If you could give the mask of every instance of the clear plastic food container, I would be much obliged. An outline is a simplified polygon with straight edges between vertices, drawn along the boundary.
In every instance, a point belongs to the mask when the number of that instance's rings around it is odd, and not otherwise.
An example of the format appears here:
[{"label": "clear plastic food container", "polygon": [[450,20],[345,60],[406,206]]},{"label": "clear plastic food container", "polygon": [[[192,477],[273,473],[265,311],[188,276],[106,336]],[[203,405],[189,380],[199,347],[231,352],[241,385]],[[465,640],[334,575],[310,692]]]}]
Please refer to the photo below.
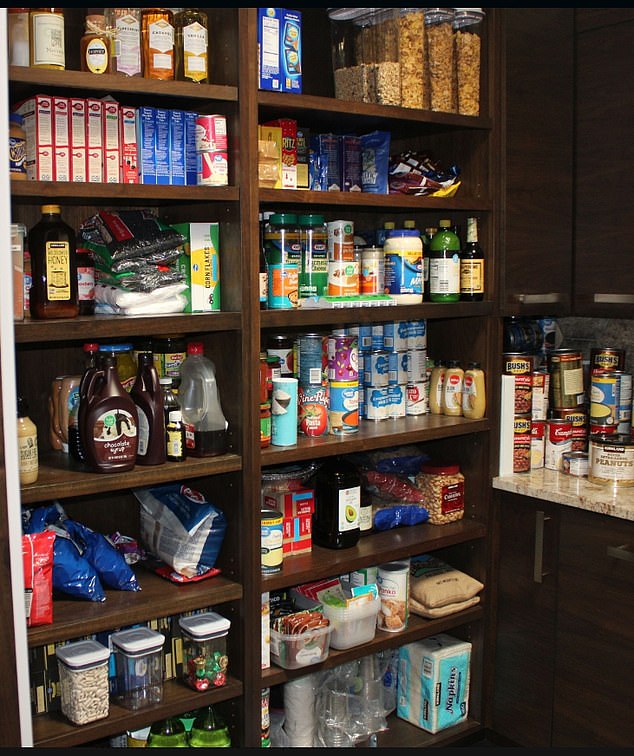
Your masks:
[{"label": "clear plastic food container", "polygon": [[426,8],[425,13],[425,41],[427,53],[427,65],[430,93],[430,107],[431,111],[448,112],[456,112],[454,85],[454,51],[453,30],[454,10],[450,8]]},{"label": "clear plastic food container", "polygon": [[398,28],[400,59],[400,70],[401,106],[410,108],[423,109],[429,109],[429,86],[426,75],[425,8],[401,8],[398,18]]},{"label": "clear plastic food container", "polygon": [[329,655],[329,641],[332,630],[331,625],[295,634],[283,634],[271,628],[271,659],[277,665],[286,669],[295,669],[323,662]]},{"label": "clear plastic food container", "polygon": [[163,655],[162,651],[165,638],[163,634],[146,627],[139,627],[114,633],[111,638],[115,656],[116,682],[116,692],[115,697],[118,703],[130,709],[137,709],[161,702],[163,693]]},{"label": "clear plastic food container", "polygon": [[456,81],[457,112],[464,115],[478,116],[480,112],[480,81],[481,59],[481,36],[483,21],[486,13],[480,8],[455,8],[453,26]]},{"label": "clear plastic food container", "polygon": [[226,639],[231,623],[228,619],[215,612],[205,612],[199,614],[179,618],[179,623],[182,633],[183,657],[183,679],[187,685],[195,690],[203,691],[213,687],[225,686],[229,662],[226,650]]},{"label": "clear plastic food container", "polygon": [[375,637],[377,616],[382,601],[378,596],[373,600],[348,607],[335,607],[323,604],[323,613],[329,619],[332,630],[329,641],[330,647],[336,649],[347,649],[370,641]]},{"label": "clear plastic food container", "polygon": [[110,650],[94,640],[84,640],[60,646],[56,650],[60,682],[61,711],[73,724],[81,725],[109,716],[109,695],[108,662],[110,655]]}]

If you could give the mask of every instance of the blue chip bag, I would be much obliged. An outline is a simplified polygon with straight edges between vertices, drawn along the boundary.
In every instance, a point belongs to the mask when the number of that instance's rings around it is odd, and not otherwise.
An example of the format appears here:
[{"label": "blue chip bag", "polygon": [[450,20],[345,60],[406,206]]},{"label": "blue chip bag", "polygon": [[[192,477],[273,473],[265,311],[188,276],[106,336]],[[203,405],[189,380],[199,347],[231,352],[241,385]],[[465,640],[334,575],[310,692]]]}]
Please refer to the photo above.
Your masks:
[{"label": "blue chip bag", "polygon": [[389,193],[388,177],[389,173],[390,143],[390,133],[378,130],[360,137],[361,145],[362,170],[361,174],[362,192],[385,194]]}]

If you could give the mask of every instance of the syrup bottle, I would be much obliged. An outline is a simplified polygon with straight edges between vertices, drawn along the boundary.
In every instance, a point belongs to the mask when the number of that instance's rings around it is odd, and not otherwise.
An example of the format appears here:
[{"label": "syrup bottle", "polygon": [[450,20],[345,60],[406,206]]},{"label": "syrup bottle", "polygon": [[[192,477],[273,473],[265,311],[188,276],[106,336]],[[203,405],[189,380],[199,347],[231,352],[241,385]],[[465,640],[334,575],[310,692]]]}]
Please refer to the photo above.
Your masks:
[{"label": "syrup bottle", "polygon": [[163,464],[166,460],[165,427],[163,394],[159,381],[158,373],[153,360],[153,354],[150,350],[138,353],[138,370],[130,394],[136,406],[138,415],[138,438],[137,463],[143,465],[156,465]]}]

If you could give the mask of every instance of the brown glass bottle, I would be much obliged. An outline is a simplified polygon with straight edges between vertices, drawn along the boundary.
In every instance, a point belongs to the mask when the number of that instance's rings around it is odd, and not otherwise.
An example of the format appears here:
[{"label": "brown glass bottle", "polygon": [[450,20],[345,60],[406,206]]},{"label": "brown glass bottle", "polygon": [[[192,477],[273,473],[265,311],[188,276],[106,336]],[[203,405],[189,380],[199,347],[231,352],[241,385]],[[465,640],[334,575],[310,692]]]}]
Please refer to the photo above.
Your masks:
[{"label": "brown glass bottle", "polygon": [[130,395],[122,386],[118,376],[115,361],[112,355],[105,353],[101,360],[101,366],[90,373],[85,386],[85,412],[80,412],[80,436],[84,445],[84,451],[87,465],[92,471],[102,473],[124,472],[130,470],[135,466],[138,446],[138,414],[136,406]]},{"label": "brown glass bottle", "polygon": [[361,498],[361,479],[356,467],[342,457],[336,457],[327,461],[317,473],[315,477],[315,511],[313,515],[313,542],[319,546],[335,549],[348,548],[356,545],[360,537],[359,513]]},{"label": "brown glass bottle", "polygon": [[72,318],[77,316],[79,312],[76,249],[76,236],[72,228],[62,220],[60,205],[43,205],[41,209],[42,217],[28,232],[28,246],[31,259],[32,277],[32,284],[29,295],[31,316],[36,319],[59,318]]},{"label": "brown glass bottle", "polygon": [[137,463],[143,465],[162,465],[166,460],[165,424],[163,392],[159,382],[159,376],[153,361],[153,355],[151,351],[138,353],[138,368],[136,377],[130,393],[138,411],[138,440]]},{"label": "brown glass bottle", "polygon": [[145,78],[164,80],[173,80],[175,76],[175,45],[173,12],[168,8],[143,8],[141,19],[141,35],[143,62],[143,74]]}]

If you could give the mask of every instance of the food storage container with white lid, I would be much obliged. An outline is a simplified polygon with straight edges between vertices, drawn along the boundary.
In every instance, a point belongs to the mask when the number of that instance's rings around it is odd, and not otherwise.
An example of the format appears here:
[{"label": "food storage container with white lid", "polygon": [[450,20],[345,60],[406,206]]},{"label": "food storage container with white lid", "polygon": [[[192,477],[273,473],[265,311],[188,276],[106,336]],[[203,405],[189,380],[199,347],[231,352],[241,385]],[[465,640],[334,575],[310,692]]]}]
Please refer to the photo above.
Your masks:
[{"label": "food storage container with white lid", "polygon": [[482,26],[485,14],[482,8],[454,8],[453,30],[454,42],[454,57],[457,105],[457,112],[463,115],[478,116],[480,112],[480,80],[481,58],[481,38]]},{"label": "food storage container with white lid", "polygon": [[60,646],[56,650],[60,682],[61,712],[74,724],[82,725],[92,721],[107,717],[109,713],[109,692],[108,671],[109,649],[96,641],[90,640],[84,640]]},{"label": "food storage container with white lid", "polygon": [[126,708],[137,709],[161,702],[163,693],[163,657],[162,650],[165,639],[163,634],[146,627],[137,627],[115,633],[110,638],[115,654],[116,684],[115,700]]},{"label": "food storage container with white lid", "polygon": [[427,56],[427,69],[430,91],[430,107],[431,111],[448,112],[456,112],[455,96],[453,83],[454,63],[453,21],[455,12],[450,8],[425,8],[425,41]]},{"label": "food storage container with white lid", "polygon": [[179,623],[182,633],[183,659],[183,680],[193,689],[203,691],[211,687],[221,687],[226,683],[228,664],[228,656],[226,652],[226,638],[231,624],[230,620],[215,612],[205,612],[197,614],[179,618]]}]

